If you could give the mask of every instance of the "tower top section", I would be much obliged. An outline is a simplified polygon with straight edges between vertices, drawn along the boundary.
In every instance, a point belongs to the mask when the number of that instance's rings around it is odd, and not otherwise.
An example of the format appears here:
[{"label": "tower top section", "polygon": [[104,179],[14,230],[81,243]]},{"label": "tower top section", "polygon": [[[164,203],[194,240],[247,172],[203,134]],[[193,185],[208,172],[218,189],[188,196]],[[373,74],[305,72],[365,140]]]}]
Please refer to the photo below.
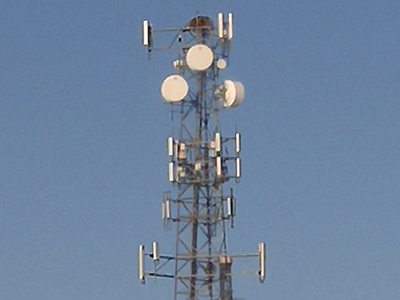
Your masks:
[{"label": "tower top section", "polygon": [[[222,47],[224,51],[224,56],[227,57],[229,50],[229,44],[233,37],[233,13],[228,13],[225,17],[223,13],[218,13],[217,18],[217,22],[215,25],[209,16],[198,16],[194,17],[181,28],[175,28],[155,29],[150,21],[146,20],[142,22],[142,44],[146,47],[148,53],[159,50],[171,50],[178,49],[187,50],[191,45],[199,43],[204,43],[204,39],[210,39],[214,42],[217,41],[218,45]],[[155,37],[161,33],[169,33],[171,36],[170,42],[163,44],[157,39],[157,44]]]},{"label": "tower top section", "polygon": [[[228,80],[220,80],[222,76],[223,70],[229,66],[229,57],[233,35],[233,14],[229,13],[225,15],[219,12],[215,22],[209,16],[199,15],[194,17],[187,21],[183,27],[175,28],[154,29],[153,25],[147,20],[143,21],[142,26],[142,43],[146,47],[149,59],[151,52],[156,51],[174,50],[178,55],[177,59],[172,62],[175,73],[165,78],[160,89],[162,98],[168,103],[173,104],[180,104],[184,103],[191,106],[200,99],[196,93],[193,93],[195,83],[192,82],[194,78],[205,75],[202,82],[207,85],[206,81],[214,82],[209,88],[213,90],[206,96],[201,99],[213,99],[215,103],[219,103],[223,105],[212,105],[213,109],[218,106],[221,108],[237,107],[242,103],[244,96],[244,90],[243,85],[239,82]],[[164,42],[170,40],[169,44]]]},{"label": "tower top section", "polygon": [[213,24],[210,18],[206,16],[199,16],[192,18],[188,24],[188,26],[192,29],[190,30],[197,31],[208,30],[213,29]]}]

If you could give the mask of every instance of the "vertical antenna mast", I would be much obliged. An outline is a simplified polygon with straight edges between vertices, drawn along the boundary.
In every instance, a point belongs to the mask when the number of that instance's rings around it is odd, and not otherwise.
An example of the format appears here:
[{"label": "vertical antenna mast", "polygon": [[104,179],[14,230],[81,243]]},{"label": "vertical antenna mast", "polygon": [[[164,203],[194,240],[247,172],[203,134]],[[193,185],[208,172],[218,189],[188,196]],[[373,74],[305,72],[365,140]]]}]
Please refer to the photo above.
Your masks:
[{"label": "vertical antenna mast", "polygon": [[[215,26],[210,18],[205,16],[193,17],[183,28],[154,30],[148,21],[144,21],[142,28],[143,37],[142,42],[149,52],[160,50],[173,50],[177,52],[177,59],[172,63],[175,73],[165,78],[161,86],[161,94],[166,103],[170,106],[173,123],[177,124],[178,130],[167,138],[168,173],[167,180],[174,185],[174,192],[165,192],[162,203],[162,217],[165,229],[169,231],[171,223],[175,223],[175,255],[169,256],[160,254],[158,243],[153,242],[152,252],[146,253],[143,245],[139,246],[139,269],[138,274],[140,282],[145,283],[145,276],[154,276],[174,279],[174,300],[185,299],[233,300],[232,281],[232,265],[234,260],[249,257],[258,258],[257,270],[248,273],[259,276],[259,280],[263,282],[266,276],[265,265],[266,261],[265,244],[259,243],[257,254],[228,254],[226,238],[226,221],[232,229],[236,212],[236,202],[231,185],[241,178],[241,162],[240,158],[241,144],[240,135],[237,131],[232,137],[222,135],[218,115],[225,108],[234,108],[240,105],[244,97],[244,88],[240,82],[220,79],[220,74],[228,66],[230,45],[233,37],[233,16],[230,12],[226,17],[219,12]],[[159,34],[170,35],[172,43],[159,46],[152,41]],[[145,272],[144,256],[149,256],[153,260],[154,272]]]}]

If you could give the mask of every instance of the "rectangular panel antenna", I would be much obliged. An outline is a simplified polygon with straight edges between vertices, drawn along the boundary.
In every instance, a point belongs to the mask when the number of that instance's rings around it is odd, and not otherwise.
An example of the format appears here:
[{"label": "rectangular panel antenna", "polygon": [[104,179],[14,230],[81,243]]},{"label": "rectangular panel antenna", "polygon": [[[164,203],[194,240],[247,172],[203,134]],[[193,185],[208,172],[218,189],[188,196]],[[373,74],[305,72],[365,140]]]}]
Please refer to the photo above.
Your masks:
[{"label": "rectangular panel antenna", "polygon": [[229,218],[232,217],[233,214],[232,209],[232,199],[230,196],[227,200],[227,215]]},{"label": "rectangular panel antenna", "polygon": [[173,137],[169,137],[167,140],[167,154],[170,158],[171,157],[174,155],[174,142]]},{"label": "rectangular panel antenna", "polygon": [[171,217],[171,203],[170,199],[167,199],[165,202],[165,216],[168,221]]},{"label": "rectangular panel antenna", "polygon": [[218,13],[218,37],[221,39],[225,38],[224,37],[224,17],[223,13]]},{"label": "rectangular panel antenna", "polygon": [[174,162],[170,162],[168,165],[168,181],[170,182],[174,182],[175,179],[174,174],[175,169],[174,166]]},{"label": "rectangular panel antenna", "polygon": [[178,154],[179,150],[178,152],[179,146],[179,141],[175,141],[174,149],[175,159],[178,159]]},{"label": "rectangular panel antenna", "polygon": [[259,263],[260,270],[259,271],[259,279],[260,283],[263,283],[265,279],[266,275],[266,248],[265,243],[259,243],[258,245]]},{"label": "rectangular panel antenna", "polygon": [[236,133],[235,136],[235,152],[238,153],[241,151],[241,137],[240,133]]},{"label": "rectangular panel antenna", "polygon": [[235,176],[236,178],[240,178],[241,176],[241,160],[240,158],[236,158],[235,161]]},{"label": "rectangular panel antenna", "polygon": [[216,159],[216,167],[217,171],[216,169],[217,176],[221,176],[222,174],[222,161],[221,157],[218,156]]},{"label": "rectangular panel antenna", "polygon": [[154,262],[158,262],[160,257],[159,256],[159,247],[157,242],[153,242],[152,246],[153,252],[153,260]]},{"label": "rectangular panel antenna", "polygon": [[144,245],[140,245],[138,248],[138,278],[140,282],[140,283],[145,284],[144,266]]},{"label": "rectangular panel antenna", "polygon": [[233,37],[233,15],[234,14],[230,13],[228,15],[228,40],[231,40]]},{"label": "rectangular panel antenna", "polygon": [[228,216],[230,220],[230,227],[233,228],[234,228],[234,217],[236,214],[235,200],[233,194],[233,188],[230,188],[230,196],[227,200],[227,208]]},{"label": "rectangular panel antenna", "polygon": [[165,220],[166,218],[166,204],[164,200],[161,204],[161,216],[162,220]]},{"label": "rectangular panel antenna", "polygon": [[143,46],[149,46],[149,24],[147,20],[144,20],[142,24],[142,42]]},{"label": "rectangular panel antenna", "polygon": [[217,153],[221,151],[221,137],[219,132],[216,132],[215,135],[215,150]]},{"label": "rectangular panel antenna", "polygon": [[163,193],[162,210],[162,219],[164,222],[164,230],[170,230],[171,212],[171,202],[170,193],[169,191]]}]

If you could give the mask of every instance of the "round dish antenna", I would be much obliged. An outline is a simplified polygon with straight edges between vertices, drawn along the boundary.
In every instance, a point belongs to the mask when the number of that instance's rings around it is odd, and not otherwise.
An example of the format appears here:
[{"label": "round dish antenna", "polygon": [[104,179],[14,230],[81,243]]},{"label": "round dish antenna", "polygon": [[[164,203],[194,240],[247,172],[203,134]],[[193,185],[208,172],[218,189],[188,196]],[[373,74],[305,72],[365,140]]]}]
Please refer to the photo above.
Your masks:
[{"label": "round dish antenna", "polygon": [[193,46],[188,50],[186,57],[186,62],[190,69],[197,71],[203,71],[209,68],[211,65],[213,61],[213,53],[211,49],[207,46],[202,44],[198,44]]},{"label": "round dish antenna", "polygon": [[225,60],[223,59],[218,59],[217,64],[217,68],[222,70],[226,68],[227,64]]},{"label": "round dish antenna", "polygon": [[217,68],[221,70],[225,69],[226,67],[226,63],[225,59],[223,59],[221,58],[217,60]]},{"label": "round dish antenna", "polygon": [[243,102],[244,94],[244,88],[242,84],[243,83],[237,82],[239,81],[234,82],[230,80],[225,80],[224,83],[225,93],[224,97],[223,102],[224,107],[230,107],[234,108],[238,106]]},{"label": "round dish antenna", "polygon": [[164,99],[168,102],[177,102],[183,100],[186,96],[188,92],[189,87],[186,81],[182,76],[178,75],[170,75],[162,82],[161,89],[161,94]]}]

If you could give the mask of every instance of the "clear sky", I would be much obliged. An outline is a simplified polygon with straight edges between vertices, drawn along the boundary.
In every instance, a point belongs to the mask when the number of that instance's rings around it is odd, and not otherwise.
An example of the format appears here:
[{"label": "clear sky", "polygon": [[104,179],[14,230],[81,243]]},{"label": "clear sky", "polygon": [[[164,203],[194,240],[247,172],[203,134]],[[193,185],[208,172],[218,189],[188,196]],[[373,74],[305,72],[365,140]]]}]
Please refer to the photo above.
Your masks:
[{"label": "clear sky", "polygon": [[259,241],[268,242],[268,280],[262,285],[254,278],[234,278],[234,297],[252,299],[400,300],[400,134],[400,1],[352,0],[190,1],[120,0],[52,1],[2,0],[0,7],[0,300],[153,299],[172,299],[173,281],[160,280],[141,286],[137,280],[137,245],[159,241],[162,253],[173,252],[174,232],[164,233],[159,211],[163,192],[172,188],[166,181],[166,137],[170,134],[168,107],[163,105],[159,92],[161,81],[172,72],[171,63],[177,53],[155,52],[150,63],[141,44],[141,21],[148,18],[156,28],[182,26],[198,12],[214,17],[219,12],[234,12],[235,32],[230,66],[221,77],[241,81],[247,91],[241,107],[224,111],[222,116],[223,134],[233,134],[236,122],[242,135],[243,178],[235,190],[238,201],[236,228],[228,232],[229,251],[233,253],[255,252]]}]

